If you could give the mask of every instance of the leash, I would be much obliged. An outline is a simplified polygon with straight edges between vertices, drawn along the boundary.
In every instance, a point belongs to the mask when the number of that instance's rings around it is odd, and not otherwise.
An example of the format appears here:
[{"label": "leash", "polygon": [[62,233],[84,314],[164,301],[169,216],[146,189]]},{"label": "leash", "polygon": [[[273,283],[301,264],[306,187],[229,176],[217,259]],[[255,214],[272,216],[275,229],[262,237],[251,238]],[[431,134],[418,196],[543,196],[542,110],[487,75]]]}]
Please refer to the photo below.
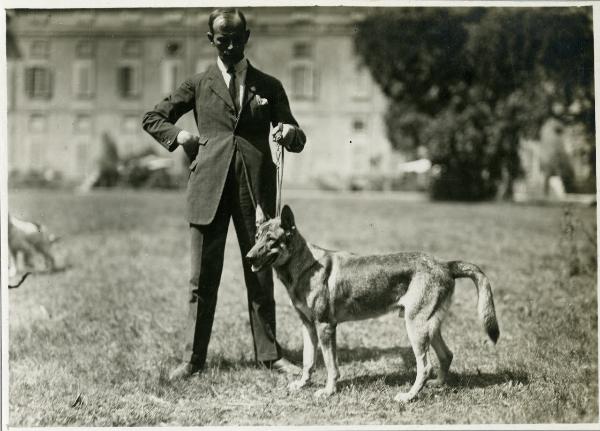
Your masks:
[{"label": "leash", "polygon": [[31,273],[29,272],[25,272],[20,281],[15,285],[10,285],[9,283],[8,287],[9,289],[18,288],[25,280]]},{"label": "leash", "polygon": [[[276,217],[279,217],[281,213],[282,199],[283,177],[284,155],[285,152],[282,145],[278,143],[282,139],[283,123],[280,122],[276,127],[273,136],[273,141],[277,144],[276,153],[277,180],[276,201]],[[241,156],[242,163],[247,186],[254,209],[257,207],[257,202],[253,192],[245,160],[242,153]]]},{"label": "leash", "polygon": [[279,217],[281,213],[282,199],[283,179],[284,157],[285,152],[282,145],[278,143],[282,137],[283,129],[283,125],[280,121],[277,126],[276,133],[274,140],[277,144],[276,156],[277,178],[276,203],[276,217]]}]

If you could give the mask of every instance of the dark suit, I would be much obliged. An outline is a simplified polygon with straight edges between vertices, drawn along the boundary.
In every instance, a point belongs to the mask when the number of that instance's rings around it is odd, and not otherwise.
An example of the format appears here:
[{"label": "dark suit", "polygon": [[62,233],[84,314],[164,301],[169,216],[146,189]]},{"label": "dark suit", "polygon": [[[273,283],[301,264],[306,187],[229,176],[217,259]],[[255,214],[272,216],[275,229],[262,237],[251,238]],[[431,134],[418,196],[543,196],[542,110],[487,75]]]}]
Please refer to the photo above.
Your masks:
[{"label": "dark suit", "polygon": [[[200,137],[199,143],[183,147],[191,162],[187,194],[187,216],[191,229],[191,295],[185,359],[199,366],[205,362],[222,268],[225,243],[229,221],[233,218],[242,256],[251,324],[257,361],[276,360],[281,356],[275,338],[275,310],[271,270],[253,273],[244,257],[254,243],[255,225],[255,204],[260,204],[265,212],[273,217],[276,191],[276,172],[269,145],[270,126],[280,122],[298,126],[290,110],[288,99],[280,82],[248,64],[243,102],[238,115],[219,69],[215,63],[206,72],[195,75],[184,82],[177,90],[144,116],[142,127],[171,152],[177,147],[176,138],[181,129],[174,124],[186,112],[193,110]],[[285,147],[290,151],[302,151],[305,137],[300,130],[295,139]]]}]

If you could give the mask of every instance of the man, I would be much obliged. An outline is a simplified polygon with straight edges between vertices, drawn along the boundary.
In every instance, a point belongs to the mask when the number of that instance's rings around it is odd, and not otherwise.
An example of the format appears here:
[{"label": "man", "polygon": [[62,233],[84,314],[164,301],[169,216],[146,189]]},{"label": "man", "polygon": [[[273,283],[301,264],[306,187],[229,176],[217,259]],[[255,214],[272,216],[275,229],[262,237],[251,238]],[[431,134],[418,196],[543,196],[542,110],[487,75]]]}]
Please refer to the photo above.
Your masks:
[{"label": "man", "polygon": [[[233,219],[242,256],[250,319],[256,360],[275,370],[296,374],[300,369],[284,358],[275,337],[275,308],[271,270],[253,273],[244,257],[254,243],[256,205],[272,216],[275,210],[276,174],[269,145],[270,127],[274,127],[274,136],[288,151],[300,152],[307,139],[291,113],[286,93],[278,80],[254,68],[244,56],[244,49],[250,35],[244,15],[236,8],[214,10],[210,15],[208,39],[218,52],[217,62],[204,72],[187,79],[176,91],[143,116],[143,128],[171,152],[180,146],[190,159],[190,173],[187,190],[187,218],[190,225],[191,243],[191,293],[184,351],[184,362],[170,374],[171,380],[188,377],[201,370],[205,364],[223,263],[225,244],[229,222]],[[175,126],[176,121],[191,109],[194,113],[199,136]]]}]

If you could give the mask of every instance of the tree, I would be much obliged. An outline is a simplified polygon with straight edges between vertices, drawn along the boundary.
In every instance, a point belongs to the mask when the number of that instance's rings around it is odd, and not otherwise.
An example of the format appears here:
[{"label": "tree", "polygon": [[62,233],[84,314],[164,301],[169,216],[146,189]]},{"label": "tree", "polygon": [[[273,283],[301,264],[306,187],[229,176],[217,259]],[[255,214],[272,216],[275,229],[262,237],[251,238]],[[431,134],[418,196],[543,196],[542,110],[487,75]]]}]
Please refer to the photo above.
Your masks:
[{"label": "tree", "polygon": [[581,122],[592,137],[594,133],[593,63],[593,41],[590,8],[389,8],[376,10],[360,23],[355,41],[356,50],[391,103],[386,118],[388,135],[395,148],[410,152],[421,145],[427,148],[433,163],[441,167],[432,184],[432,197],[437,198],[479,200],[497,196],[511,198],[513,182],[522,174],[519,156],[519,144],[522,137],[536,136],[545,119],[555,116],[566,122]]}]

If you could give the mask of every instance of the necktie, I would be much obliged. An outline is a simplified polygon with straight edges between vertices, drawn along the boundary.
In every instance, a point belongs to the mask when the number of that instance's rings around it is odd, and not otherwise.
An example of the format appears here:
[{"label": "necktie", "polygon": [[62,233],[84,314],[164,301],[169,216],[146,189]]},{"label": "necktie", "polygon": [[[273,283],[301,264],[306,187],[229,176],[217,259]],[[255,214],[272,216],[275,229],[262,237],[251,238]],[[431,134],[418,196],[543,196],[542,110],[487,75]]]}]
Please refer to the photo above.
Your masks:
[{"label": "necktie", "polygon": [[236,115],[238,111],[239,113],[239,108],[238,103],[239,105],[237,94],[237,84],[236,80],[235,67],[233,66],[229,66],[227,70],[227,74],[228,73],[230,77],[228,89],[233,102],[236,111]]}]

